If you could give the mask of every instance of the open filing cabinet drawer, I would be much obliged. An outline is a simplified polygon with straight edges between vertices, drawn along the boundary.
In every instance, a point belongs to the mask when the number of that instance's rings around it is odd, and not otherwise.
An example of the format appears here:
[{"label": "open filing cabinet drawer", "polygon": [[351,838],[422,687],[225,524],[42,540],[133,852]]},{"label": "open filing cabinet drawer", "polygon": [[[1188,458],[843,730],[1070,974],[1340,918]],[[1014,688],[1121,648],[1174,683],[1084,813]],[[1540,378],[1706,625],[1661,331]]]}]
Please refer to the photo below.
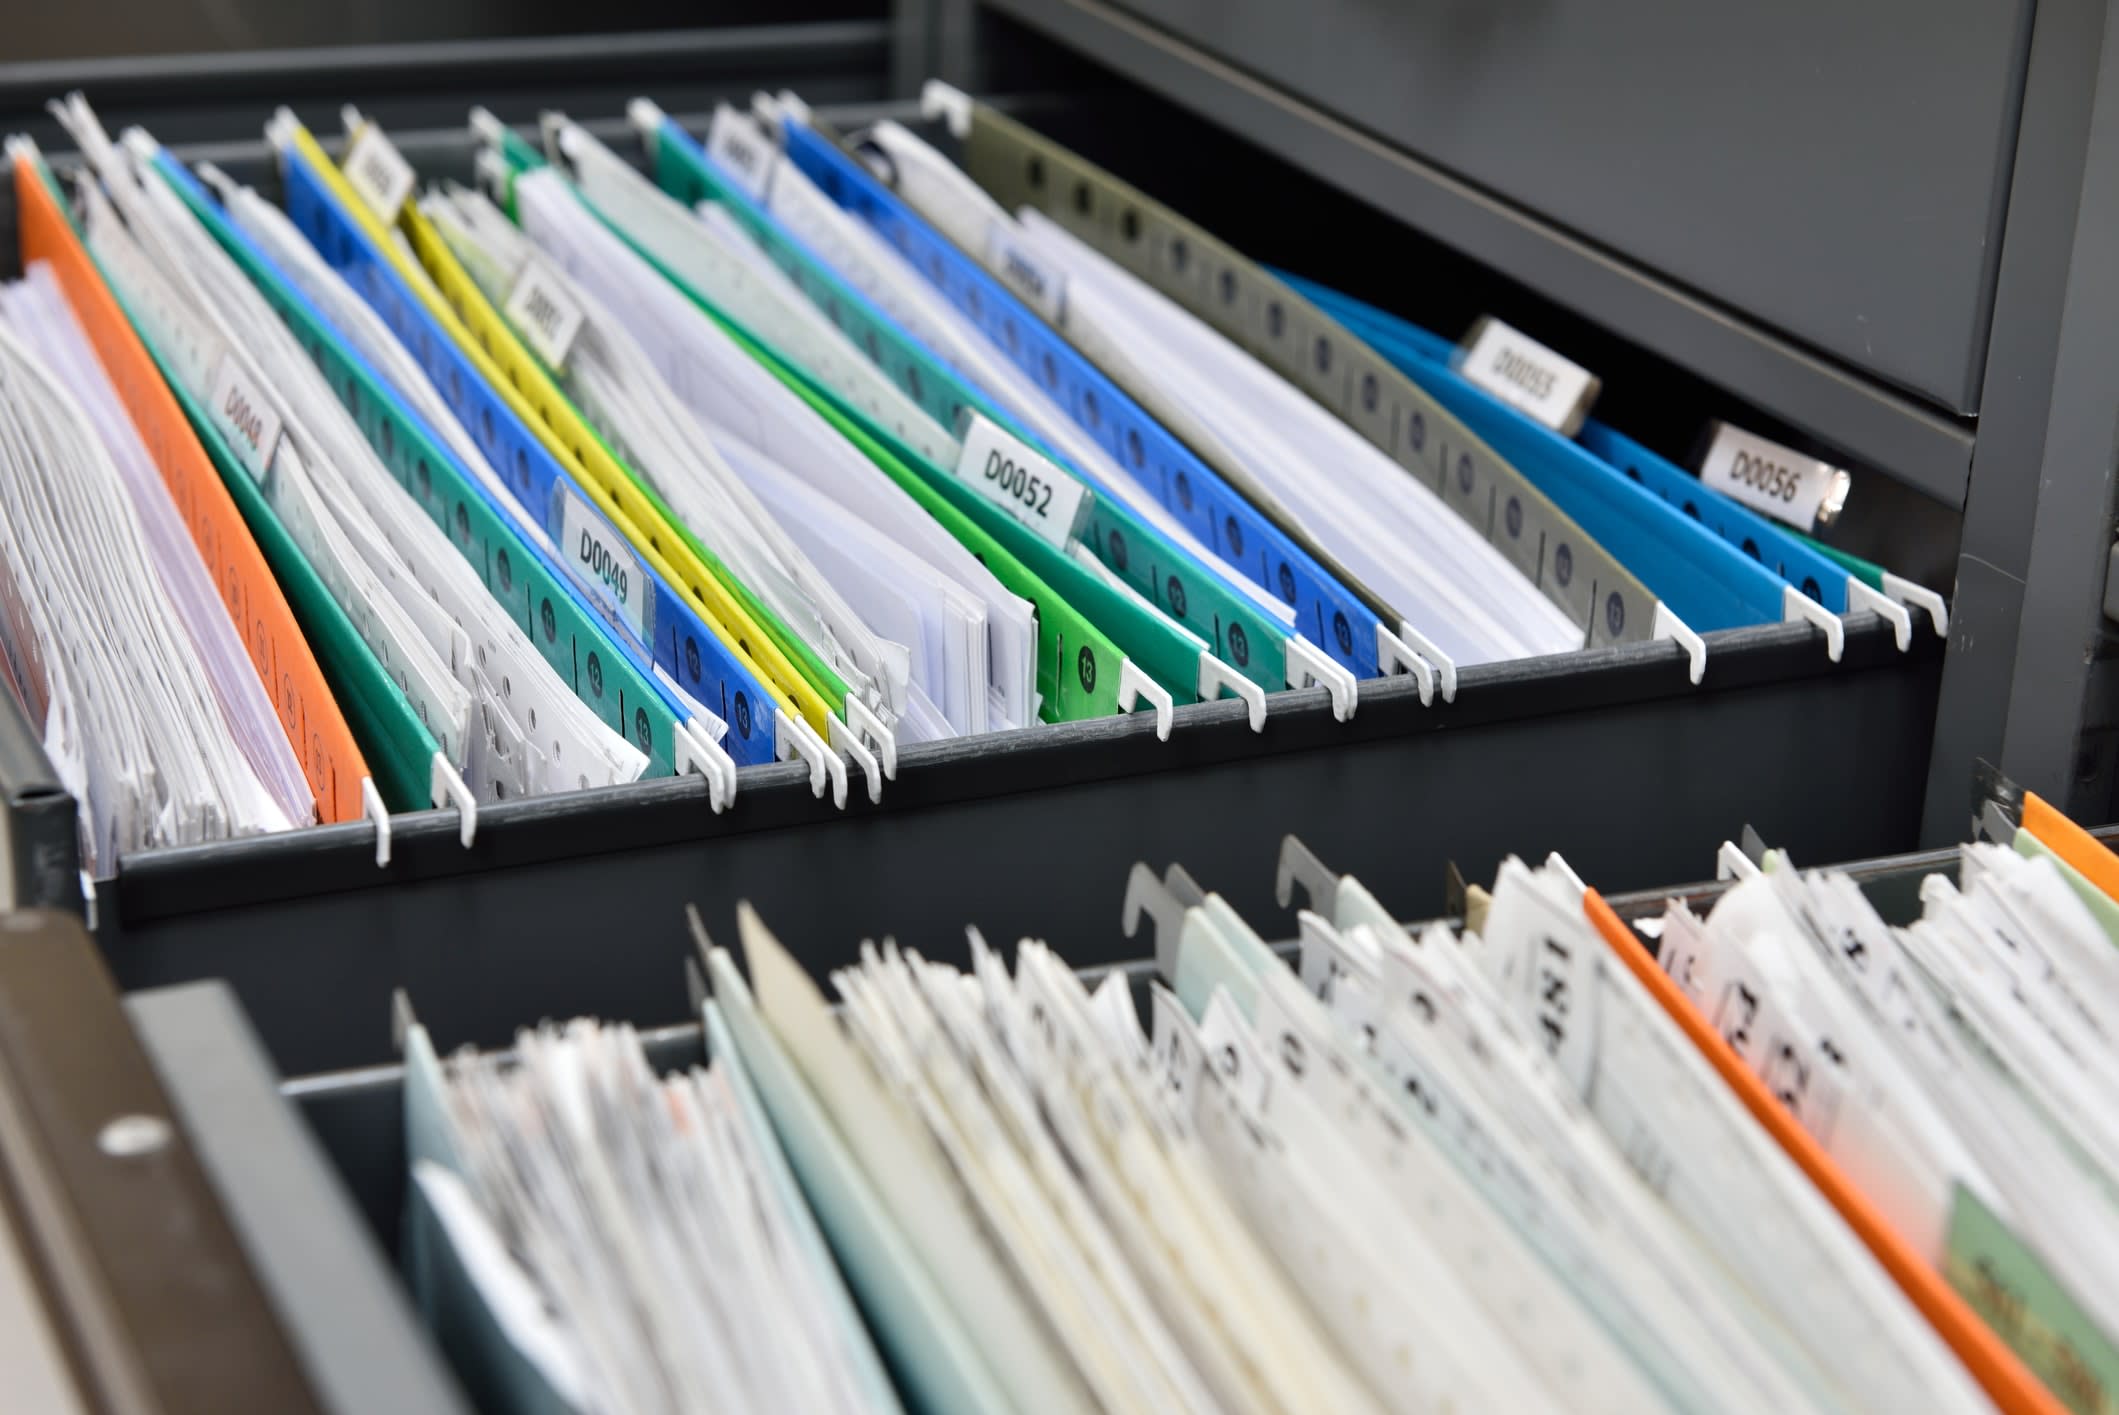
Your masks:
[{"label": "open filing cabinet drawer", "polygon": [[[1615,890],[1694,873],[1699,845],[1750,824],[1806,861],[1870,856],[1910,847],[1916,837],[1942,651],[1924,624],[1905,650],[1874,614],[1849,616],[1838,662],[1810,624],[1771,624],[1709,635],[1704,681],[1691,683],[1685,650],[1664,640],[1463,669],[1453,701],[1425,703],[1409,677],[1364,683],[1353,719],[1337,721],[1321,688],[1275,695],[1259,732],[1236,700],[1179,707],[1167,741],[1145,713],[906,748],[879,804],[856,792],[844,810],[812,795],[800,765],[752,767],[728,812],[712,813],[703,781],[689,777],[491,806],[467,849],[451,812],[398,817],[391,863],[378,869],[371,829],[355,824],[131,857],[95,889],[96,926],[115,973],[127,989],[218,976],[232,985],[278,1066],[291,1074],[378,1062],[388,1056],[388,999],[407,988],[439,1037],[492,1044],[539,1016],[588,1012],[650,1026],[679,1019],[684,905],[719,919],[748,897],[792,939],[827,940],[807,960],[820,969],[847,958],[859,939],[889,934],[939,953],[959,949],[967,915],[1002,938],[1038,931],[1078,965],[1109,961],[1126,951],[1112,928],[1127,867],[1142,856],[1178,854],[1205,877],[1263,857],[1292,830],[1353,872],[1395,884],[1387,903],[1406,916],[1437,909],[1446,850],[1470,860],[1560,850],[1586,875]],[[1350,288],[1365,287],[1378,259],[1366,249],[1287,239],[1293,216],[1267,202],[1198,213],[1231,241]],[[1109,124],[1128,96],[1025,94],[1007,106],[1056,135],[1149,144],[1142,160],[1173,169],[1187,154]],[[473,147],[464,130],[399,126],[392,137],[426,176],[467,178]],[[560,93],[575,118],[615,134],[632,85],[620,75],[591,93]],[[226,133],[211,157],[235,178],[277,190],[263,147]],[[779,73],[762,57],[727,88],[804,88],[799,47]],[[419,97],[416,111],[467,107],[485,92],[473,72]],[[1667,402],[1686,405],[1693,387],[1666,365],[1642,364]],[[506,117],[528,119],[536,84],[516,73]],[[822,109],[843,123],[886,110],[869,103]],[[697,131],[705,115],[663,100]]]}]

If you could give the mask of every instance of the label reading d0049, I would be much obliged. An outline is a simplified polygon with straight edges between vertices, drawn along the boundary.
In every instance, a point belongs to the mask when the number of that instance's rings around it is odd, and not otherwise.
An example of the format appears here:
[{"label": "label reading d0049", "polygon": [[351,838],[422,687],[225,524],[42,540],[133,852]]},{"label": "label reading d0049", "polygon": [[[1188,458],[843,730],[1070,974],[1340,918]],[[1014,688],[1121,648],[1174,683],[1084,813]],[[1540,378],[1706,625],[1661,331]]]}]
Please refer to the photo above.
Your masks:
[{"label": "label reading d0049", "polygon": [[972,412],[967,415],[965,435],[955,471],[956,477],[1055,547],[1063,550],[1087,518],[1093,495],[1082,482],[979,413]]},{"label": "label reading d0049", "polygon": [[1742,503],[1806,532],[1835,519],[1844,503],[1852,479],[1847,472],[1725,423],[1716,423],[1714,435],[1699,474],[1702,482]]},{"label": "label reading d0049", "polygon": [[617,530],[578,494],[564,487],[556,489],[562,504],[562,553],[590,595],[614,621],[630,630],[639,644],[648,644],[647,606],[650,590],[646,568],[630,550]]}]

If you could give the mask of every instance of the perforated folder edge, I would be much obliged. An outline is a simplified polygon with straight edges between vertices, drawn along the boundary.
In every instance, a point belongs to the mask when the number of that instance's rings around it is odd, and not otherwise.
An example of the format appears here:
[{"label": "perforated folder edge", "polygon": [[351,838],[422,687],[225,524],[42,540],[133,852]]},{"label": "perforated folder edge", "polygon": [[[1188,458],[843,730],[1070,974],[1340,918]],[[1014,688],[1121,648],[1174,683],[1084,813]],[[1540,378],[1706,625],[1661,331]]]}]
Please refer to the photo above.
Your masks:
[{"label": "perforated folder edge", "polygon": [[44,260],[51,268],[175,502],[299,759],[324,823],[349,822],[362,817],[361,781],[371,772],[289,603],[241,513],[169,387],[47,185],[38,162],[20,154],[13,163],[23,263]]},{"label": "perforated folder edge", "polygon": [[1757,1077],[1670,978],[1663,973],[1596,890],[1584,890],[1583,913],[1615,953],[1719,1073],[1752,1115],[1829,1201],[2004,1415],[2060,1415],[2064,1407],[1930,1265],[1912,1248]]},{"label": "perforated folder edge", "polygon": [[2035,794],[2025,791],[2021,826],[2109,897],[2119,900],[2119,856],[2070,818]]}]

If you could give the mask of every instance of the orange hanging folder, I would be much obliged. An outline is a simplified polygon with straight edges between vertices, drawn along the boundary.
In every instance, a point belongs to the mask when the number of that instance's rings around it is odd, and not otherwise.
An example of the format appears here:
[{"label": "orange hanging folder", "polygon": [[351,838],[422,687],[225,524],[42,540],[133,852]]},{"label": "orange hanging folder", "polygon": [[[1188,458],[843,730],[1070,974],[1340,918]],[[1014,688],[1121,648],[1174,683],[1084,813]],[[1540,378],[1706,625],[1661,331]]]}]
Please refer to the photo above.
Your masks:
[{"label": "orange hanging folder", "polygon": [[325,824],[362,818],[362,782],[369,774],[367,764],[288,603],[235,504],[177,402],[46,183],[39,162],[19,156],[13,162],[22,261],[47,261],[180,511],[299,758]]},{"label": "orange hanging folder", "polygon": [[2119,856],[2079,825],[2036,795],[2025,791],[2021,826],[2110,898],[2119,899]]},{"label": "orange hanging folder", "polygon": [[1584,890],[1583,911],[1607,943],[1712,1064],[1753,1115],[1818,1188],[1955,1353],[2003,1415],[2062,1415],[2064,1407],[1927,1262],[1899,1235],[1710,1024],[1670,977],[1662,972],[1606,902],[1593,890]]}]

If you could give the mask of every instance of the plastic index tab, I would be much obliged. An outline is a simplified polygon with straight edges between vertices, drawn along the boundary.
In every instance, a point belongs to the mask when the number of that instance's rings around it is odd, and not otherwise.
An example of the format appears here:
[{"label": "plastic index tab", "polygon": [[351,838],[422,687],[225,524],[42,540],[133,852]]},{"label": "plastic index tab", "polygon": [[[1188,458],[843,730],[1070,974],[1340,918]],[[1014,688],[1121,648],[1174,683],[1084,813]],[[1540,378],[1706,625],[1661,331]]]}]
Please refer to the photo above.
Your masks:
[{"label": "plastic index tab", "polygon": [[1590,646],[1655,638],[1657,599],[1624,565],[1434,398],[1300,294],[1211,234],[1069,151],[981,103],[960,105],[963,170],[1007,210],[1033,207],[1233,341],[1341,418],[1368,441],[1432,485],[1445,501],[1581,627]]},{"label": "plastic index tab", "polygon": [[192,536],[299,759],[325,824],[361,819],[369,766],[267,561],[172,392],[78,237],[49,185],[49,176],[34,148],[24,140],[11,144],[22,261],[47,262],[151,455]]},{"label": "plastic index tab", "polygon": [[[684,691],[710,706],[730,727],[723,746],[739,766],[769,763],[799,748],[781,730],[798,722],[790,698],[755,669],[745,646],[708,609],[706,591],[681,578],[663,553],[667,529],[644,533],[628,512],[647,509],[595,440],[573,420],[573,444],[563,441],[558,424],[573,417],[561,397],[432,233],[422,226],[406,234],[426,237],[421,257],[441,267],[436,279],[396,246],[344,183],[310,133],[288,122],[283,149],[287,213],[327,261],[341,271],[421,362],[438,389],[498,470],[521,507],[556,539],[564,534],[565,496],[584,494],[654,573],[645,622],[654,632],[648,652]],[[619,484],[591,472],[586,458],[592,445]],[[399,230],[419,224],[417,209],[408,203]]]},{"label": "plastic index tab", "polygon": [[1296,609],[1296,628],[1359,678],[1374,678],[1405,659],[1386,650],[1400,628],[1336,577],[1027,307],[1011,290],[907,207],[891,190],[817,132],[790,124],[786,131],[788,157],[832,199],[867,222],[915,266],[1022,371],[1039,384],[1123,466],[1132,469],[1189,531],[1251,579]]}]

